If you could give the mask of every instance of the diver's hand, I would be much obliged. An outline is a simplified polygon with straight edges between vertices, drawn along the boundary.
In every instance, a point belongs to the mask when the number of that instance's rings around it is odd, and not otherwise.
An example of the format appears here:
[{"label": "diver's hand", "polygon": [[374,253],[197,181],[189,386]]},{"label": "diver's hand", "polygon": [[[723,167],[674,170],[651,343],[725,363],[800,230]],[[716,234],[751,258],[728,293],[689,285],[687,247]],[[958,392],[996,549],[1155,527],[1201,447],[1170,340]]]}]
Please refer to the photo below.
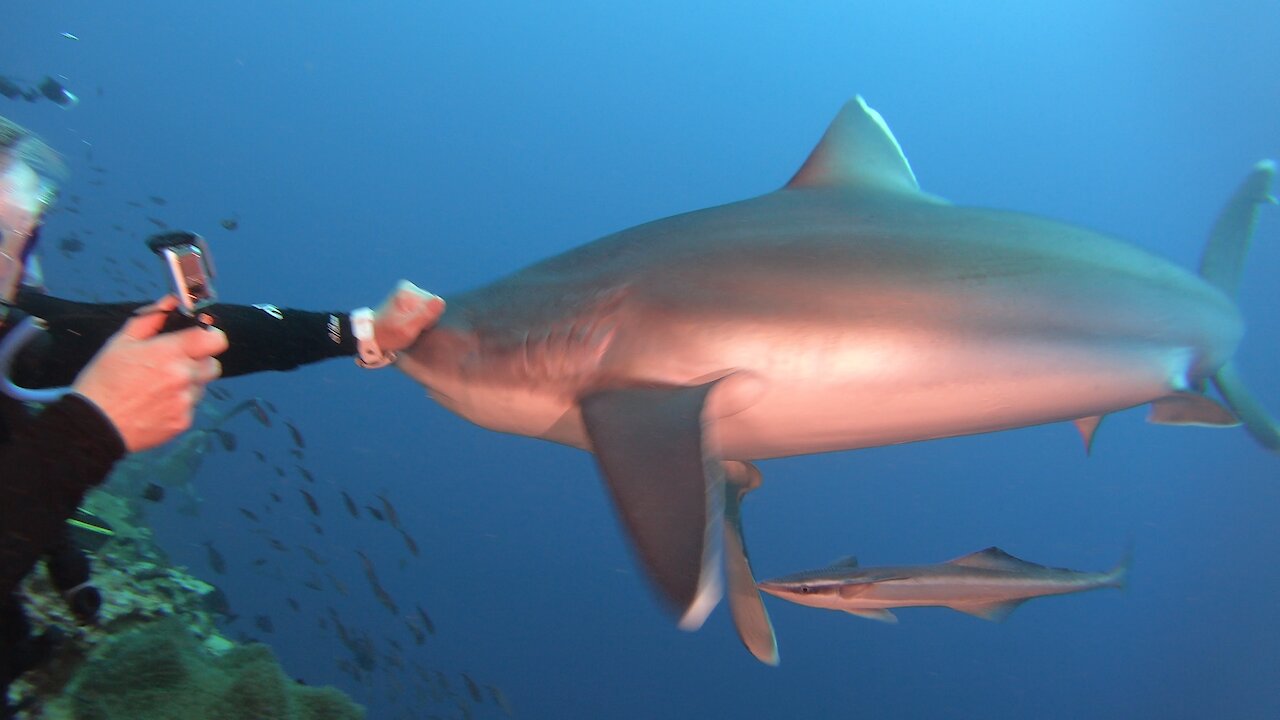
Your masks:
[{"label": "diver's hand", "polygon": [[115,334],[76,378],[71,389],[95,404],[113,423],[131,453],[163,444],[191,426],[195,404],[199,402],[206,384],[221,375],[221,365],[214,357],[228,348],[226,335],[216,328],[194,327],[159,335],[169,312],[177,306],[174,296],[167,296],[150,308],[151,312],[133,318]]},{"label": "diver's hand", "polygon": [[401,280],[392,292],[377,309],[374,316],[374,332],[377,345],[385,352],[396,352],[410,346],[421,333],[438,323],[445,307],[444,300],[406,280]]}]

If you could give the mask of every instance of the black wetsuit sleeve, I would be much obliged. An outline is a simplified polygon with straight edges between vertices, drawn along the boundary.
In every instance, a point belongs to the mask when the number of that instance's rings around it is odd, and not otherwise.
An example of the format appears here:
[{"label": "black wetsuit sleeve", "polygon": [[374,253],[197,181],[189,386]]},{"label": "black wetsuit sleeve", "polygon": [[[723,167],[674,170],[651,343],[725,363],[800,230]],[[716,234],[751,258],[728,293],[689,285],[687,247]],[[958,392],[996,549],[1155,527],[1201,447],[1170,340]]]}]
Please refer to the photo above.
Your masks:
[{"label": "black wetsuit sleeve", "polygon": [[[206,310],[228,337],[229,349],[218,357],[224,378],[268,370],[287,370],[329,358],[355,355],[356,348],[347,313],[312,312],[269,306],[250,306],[214,304]],[[15,363],[12,377],[19,386],[37,388],[70,385],[78,373],[142,303],[86,303],[67,300],[25,290],[19,295],[18,305],[25,313],[44,319],[50,331],[22,352]],[[165,329],[178,329],[185,319],[176,317]]]},{"label": "black wetsuit sleeve", "polygon": [[6,413],[10,420],[0,433],[5,436],[0,442],[0,483],[3,487],[3,500],[0,504],[0,597],[6,597],[31,569],[39,558],[53,548],[65,535],[65,521],[80,503],[89,489],[105,480],[112,467],[125,454],[125,445],[113,425],[93,403],[78,395],[70,394],[51,404],[42,412],[28,421],[14,424],[15,413]]}]

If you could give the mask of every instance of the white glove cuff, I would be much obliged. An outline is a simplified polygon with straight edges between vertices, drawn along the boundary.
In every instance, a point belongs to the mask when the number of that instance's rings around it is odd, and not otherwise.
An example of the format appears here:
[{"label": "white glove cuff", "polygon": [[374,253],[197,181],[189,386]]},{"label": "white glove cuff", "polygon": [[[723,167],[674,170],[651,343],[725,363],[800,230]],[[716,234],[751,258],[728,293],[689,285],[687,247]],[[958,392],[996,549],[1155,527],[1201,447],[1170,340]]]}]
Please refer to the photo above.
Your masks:
[{"label": "white glove cuff", "polygon": [[357,348],[356,364],[367,369],[374,369],[384,367],[394,362],[397,354],[383,351],[377,343],[374,328],[374,311],[368,307],[364,307],[351,311],[350,316],[352,332],[356,340]]}]

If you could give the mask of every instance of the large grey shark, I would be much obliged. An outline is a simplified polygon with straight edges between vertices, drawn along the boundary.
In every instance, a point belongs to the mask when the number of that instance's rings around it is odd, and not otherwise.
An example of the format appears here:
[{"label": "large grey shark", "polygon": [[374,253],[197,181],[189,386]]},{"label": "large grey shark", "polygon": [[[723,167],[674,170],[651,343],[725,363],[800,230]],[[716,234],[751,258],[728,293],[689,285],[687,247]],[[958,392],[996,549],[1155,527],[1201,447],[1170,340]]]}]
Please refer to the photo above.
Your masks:
[{"label": "large grey shark", "polygon": [[890,608],[915,607],[945,607],[989,620],[1001,620],[1028,599],[1079,592],[1108,587],[1123,587],[1129,564],[1129,556],[1108,572],[1082,572],[1061,568],[1052,568],[1019,559],[994,546],[946,562],[932,565],[859,567],[855,558],[847,558],[821,569],[797,573],[759,583],[760,589],[774,596],[805,606],[838,610],[862,617],[887,622],[898,622]]},{"label": "large grey shark", "polygon": [[[1229,363],[1243,331],[1232,297],[1259,203],[1268,201],[1274,163],[1259,162],[1227,205],[1216,225],[1198,276],[1137,248],[1094,232],[1031,215],[952,205],[923,191],[884,120],[859,97],[844,107],[804,165],[782,189],[758,197],[643,224],[550,258],[482,288],[452,296],[442,320],[400,356],[399,365],[445,407],[486,428],[550,440],[594,452],[642,562],[687,629],[698,628],[721,596],[720,557],[727,538],[731,607],[748,646],[761,658],[776,662],[776,648],[746,560],[736,504],[759,475],[750,460],[887,445],[1073,420],[1089,440],[1101,416],[1150,402],[1154,422],[1246,426],[1267,448],[1280,449],[1277,425],[1247,392]],[[1203,393],[1213,380],[1227,406]]]}]

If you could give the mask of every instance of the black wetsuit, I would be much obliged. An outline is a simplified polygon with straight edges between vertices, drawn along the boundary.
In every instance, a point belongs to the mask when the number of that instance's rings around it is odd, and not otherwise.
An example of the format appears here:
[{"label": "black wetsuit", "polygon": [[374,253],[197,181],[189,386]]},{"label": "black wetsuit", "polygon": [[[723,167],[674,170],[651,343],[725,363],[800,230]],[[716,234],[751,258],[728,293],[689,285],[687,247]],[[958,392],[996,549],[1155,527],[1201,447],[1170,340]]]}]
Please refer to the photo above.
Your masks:
[{"label": "black wetsuit", "polygon": [[[66,521],[90,489],[105,480],[115,463],[125,455],[125,445],[113,425],[94,404],[72,393],[32,415],[22,403],[0,393],[0,718],[5,715],[4,695],[10,682],[24,671],[40,649],[34,646],[21,608],[13,592],[41,557],[66,544]],[[219,357],[224,377],[266,370],[287,370],[324,359],[356,354],[346,313],[314,313],[263,306],[213,305],[207,310],[227,336],[230,348]],[[23,313],[44,319],[50,330],[21,351],[10,376],[19,386],[34,388],[66,386],[142,303],[100,304],[80,303],[24,291],[0,327],[0,340],[18,323]]]}]

